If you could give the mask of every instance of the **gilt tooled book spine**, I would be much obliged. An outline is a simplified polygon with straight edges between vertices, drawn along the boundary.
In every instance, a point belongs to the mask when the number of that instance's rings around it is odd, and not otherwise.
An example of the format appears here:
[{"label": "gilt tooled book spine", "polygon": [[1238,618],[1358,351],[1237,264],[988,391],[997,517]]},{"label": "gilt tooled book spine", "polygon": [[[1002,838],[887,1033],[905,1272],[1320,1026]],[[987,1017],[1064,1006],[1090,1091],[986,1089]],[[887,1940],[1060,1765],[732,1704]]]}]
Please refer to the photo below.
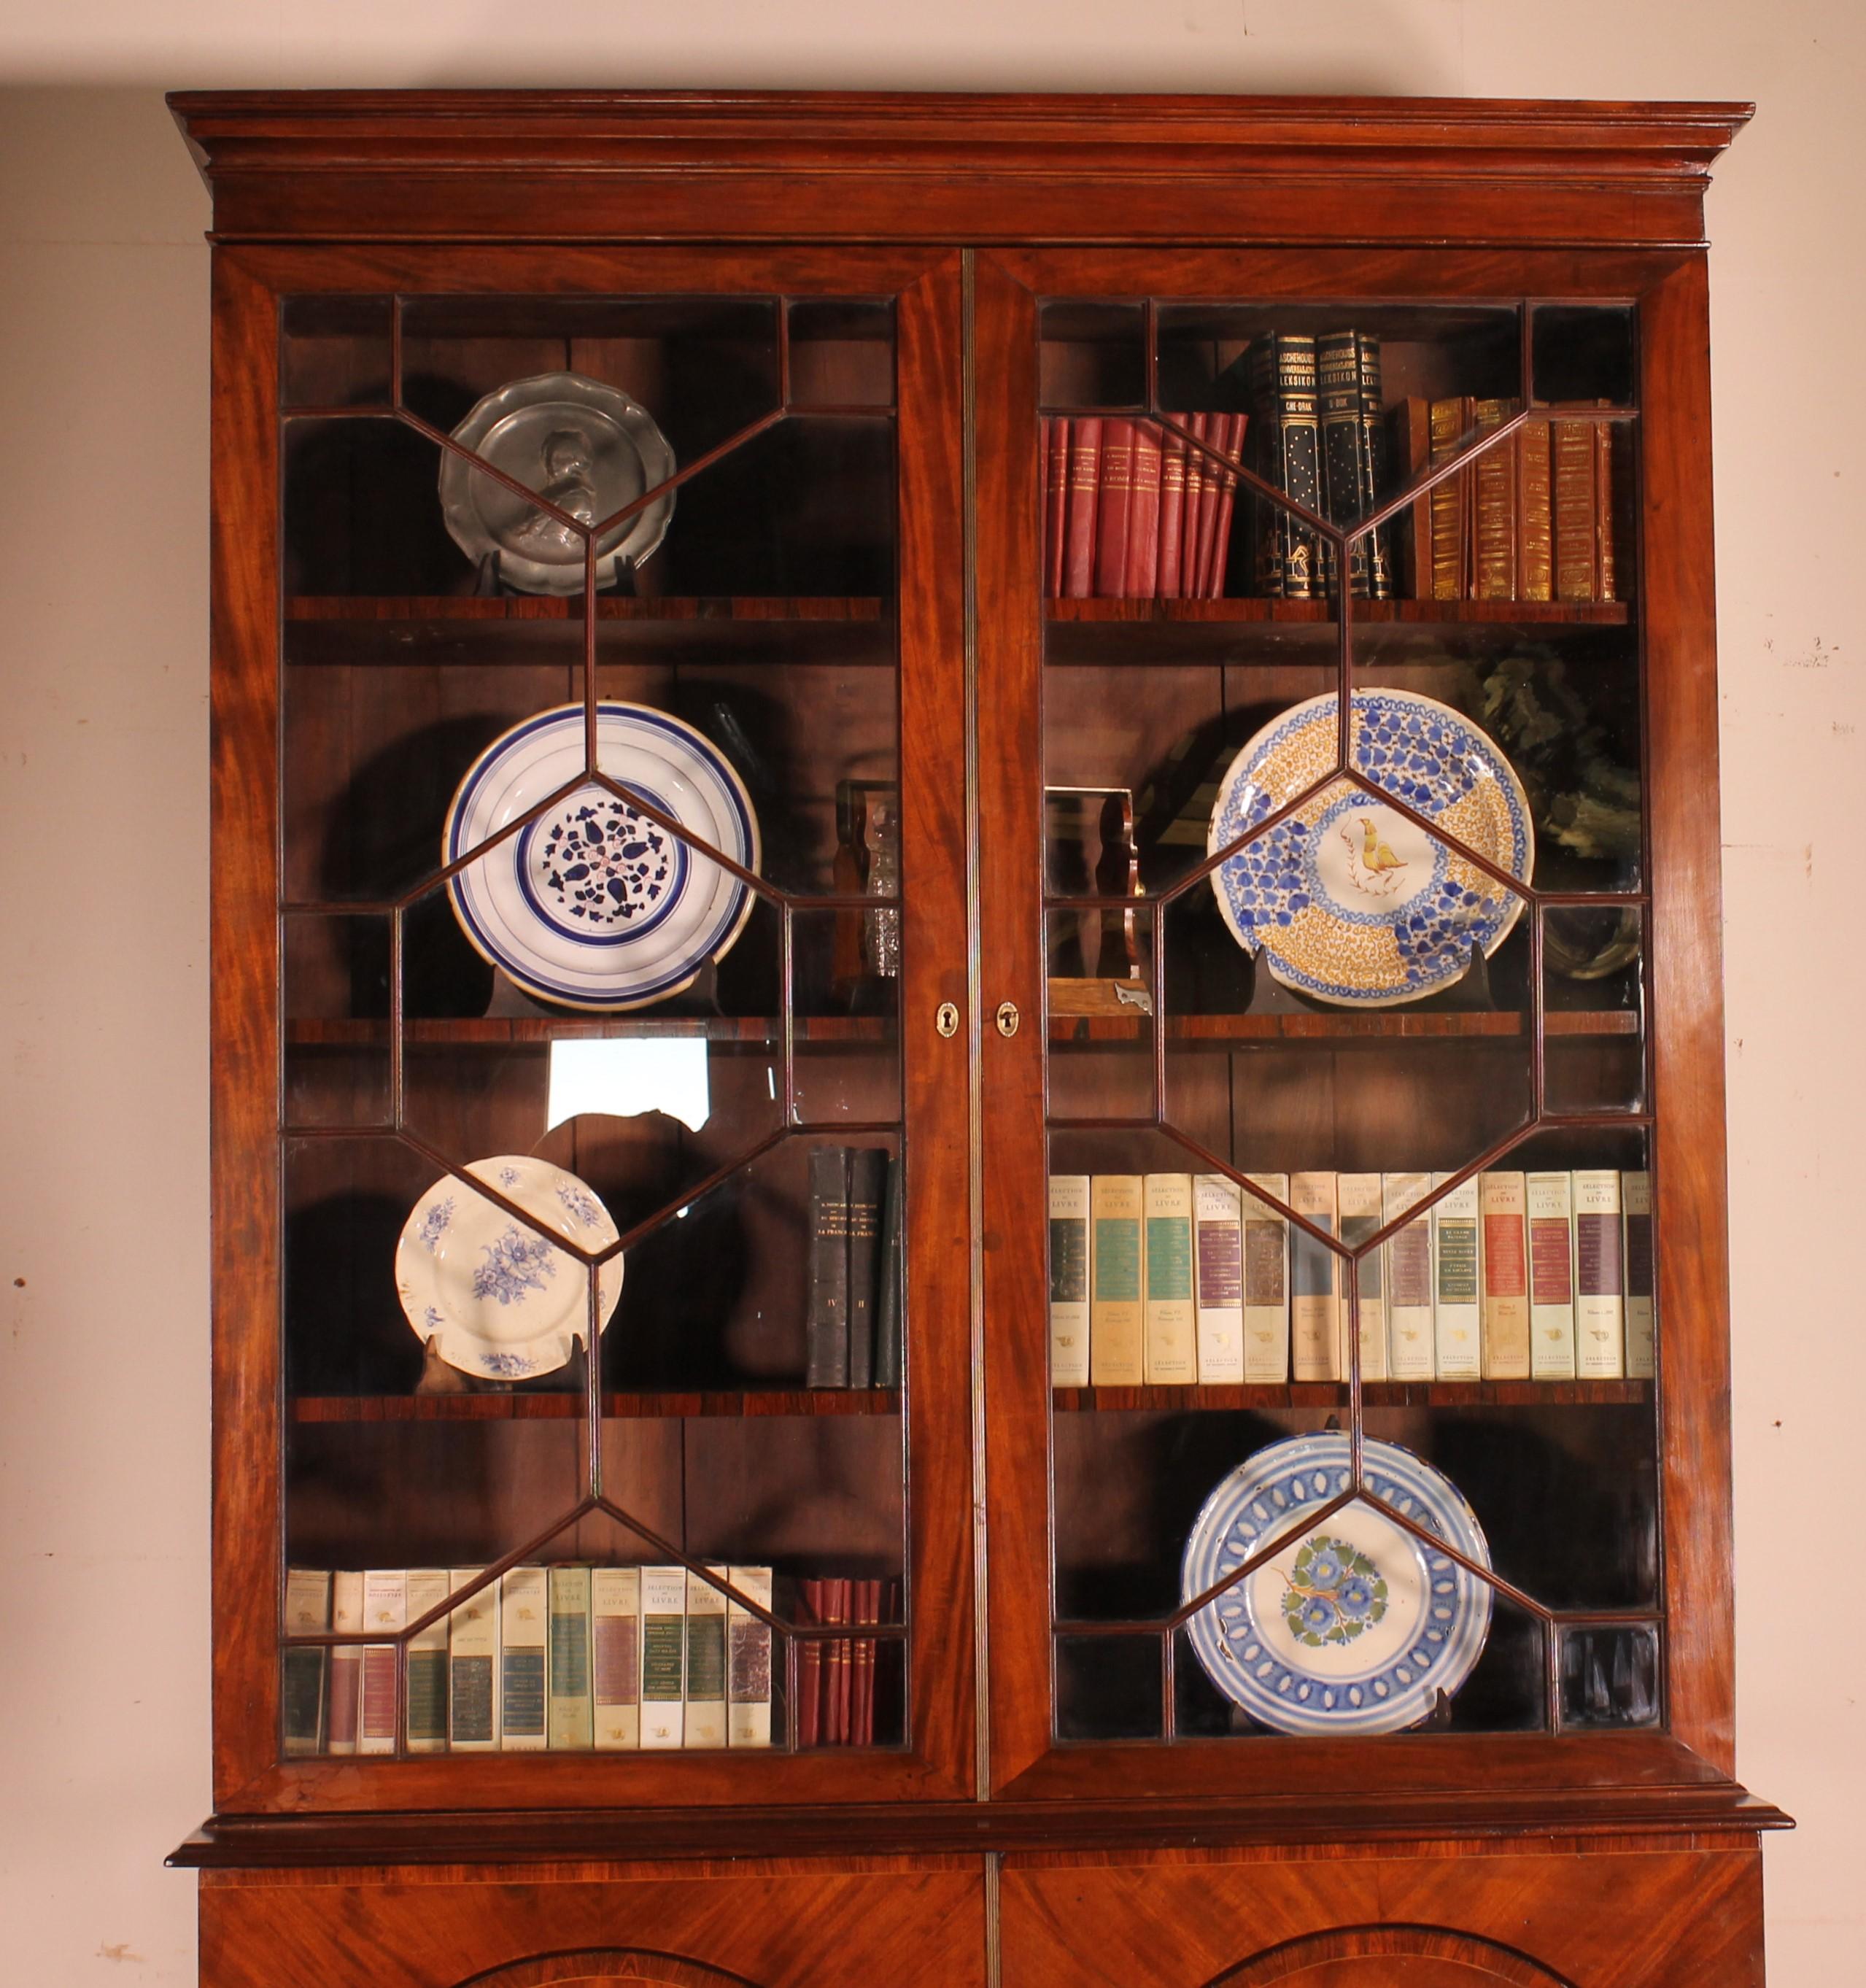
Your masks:
[{"label": "gilt tooled book spine", "polygon": [[1553,563],[1551,437],[1550,421],[1538,417],[1526,421],[1516,435],[1518,490],[1516,599],[1546,603],[1553,598]]},{"label": "gilt tooled book spine", "polygon": [[[1513,436],[1494,443],[1477,458],[1474,469],[1475,543],[1472,549],[1472,597],[1482,600],[1509,600],[1515,597],[1518,562],[1516,538],[1517,473]],[[1475,424],[1480,432],[1499,428],[1513,415],[1516,404],[1508,399],[1485,398],[1475,402]]]},{"label": "gilt tooled book spine", "polygon": [[[1470,590],[1471,473],[1466,468],[1442,479],[1429,491],[1432,597],[1442,601],[1466,599]],[[1431,462],[1435,468],[1453,454],[1472,424],[1472,401],[1467,397],[1454,397],[1433,401],[1430,414]]]},{"label": "gilt tooled book spine", "polygon": [[1161,598],[1178,598],[1182,592],[1181,559],[1187,471],[1187,445],[1183,435],[1168,431],[1163,442],[1160,509],[1160,541],[1158,593]]},{"label": "gilt tooled book spine", "polygon": [[1093,594],[1103,424],[1100,417],[1072,418],[1070,430],[1068,487],[1066,509],[1063,594],[1069,598],[1085,598]]},{"label": "gilt tooled book spine", "polygon": [[[1380,340],[1364,332],[1358,336],[1362,442],[1360,464],[1362,485],[1359,516],[1370,516],[1387,492],[1390,474]],[[1364,542],[1370,597],[1388,600],[1394,597],[1396,583],[1391,526],[1383,525],[1366,535]]]},{"label": "gilt tooled book spine", "polygon": [[[1360,516],[1362,498],[1361,404],[1358,334],[1351,330],[1323,333],[1316,340],[1317,408],[1322,457],[1323,512],[1332,523],[1347,526]],[[1369,591],[1364,540],[1356,539],[1349,547],[1348,582],[1354,597],[1366,598]],[[1334,547],[1323,541],[1320,547],[1323,587],[1331,597],[1340,586]]]},{"label": "gilt tooled book spine", "polygon": [[1124,592],[1130,512],[1133,490],[1135,423],[1125,417],[1107,417],[1103,422],[1097,505],[1094,593],[1099,597],[1121,597]]},{"label": "gilt tooled book spine", "polygon": [[1043,457],[1045,466],[1044,509],[1045,527],[1044,551],[1046,593],[1051,599],[1062,596],[1064,588],[1067,509],[1070,486],[1070,419],[1066,417],[1050,417],[1046,420]]},{"label": "gilt tooled book spine", "polygon": [[848,1151],[840,1146],[819,1144],[811,1149],[809,1161],[810,1236],[806,1311],[806,1385],[811,1388],[843,1388],[850,1382],[848,1303]]},{"label": "gilt tooled book spine", "polygon": [[[1221,471],[1213,541],[1214,549],[1206,588],[1206,598],[1224,598],[1230,560],[1230,545],[1239,479],[1235,466]],[[1240,465],[1248,418],[1242,412],[1219,417],[1221,425],[1221,451],[1229,465]]]},{"label": "gilt tooled book spine", "polygon": [[[1198,553],[1208,473],[1208,461],[1202,448],[1188,444],[1182,514],[1179,597],[1198,597]],[[1185,427],[1194,443],[1202,442],[1205,436],[1208,417],[1202,412],[1188,414],[1184,419]]]},{"label": "gilt tooled book spine", "polygon": [[1595,426],[1594,500],[1595,503],[1595,599],[1604,602],[1618,599],[1614,536],[1614,428],[1602,422]]},{"label": "gilt tooled book spine", "polygon": [[[1249,358],[1259,475],[1313,513],[1321,505],[1320,441],[1317,400],[1316,340],[1307,335],[1270,333],[1252,342]],[[1318,598],[1322,589],[1316,567],[1318,546],[1310,529],[1284,508],[1266,499],[1257,502],[1259,593],[1274,598]]]},{"label": "gilt tooled book spine", "polygon": [[1595,597],[1597,512],[1595,487],[1596,448],[1593,424],[1571,420],[1555,420],[1552,426],[1554,590],[1557,600],[1574,603],[1590,602]]},{"label": "gilt tooled book spine", "polygon": [[1152,599],[1158,585],[1164,465],[1161,430],[1150,421],[1134,423],[1127,555],[1123,592],[1128,598]]}]

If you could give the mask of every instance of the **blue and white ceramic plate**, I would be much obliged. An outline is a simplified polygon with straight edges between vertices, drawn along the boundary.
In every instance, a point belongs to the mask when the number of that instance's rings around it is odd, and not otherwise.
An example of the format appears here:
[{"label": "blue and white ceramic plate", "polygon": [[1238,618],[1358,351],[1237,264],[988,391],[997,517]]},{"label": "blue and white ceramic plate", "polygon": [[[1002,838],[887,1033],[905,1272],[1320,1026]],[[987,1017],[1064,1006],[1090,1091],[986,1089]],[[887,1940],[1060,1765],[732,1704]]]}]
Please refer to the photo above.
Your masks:
[{"label": "blue and white ceramic plate", "polygon": [[1464,1497],[1440,1472],[1400,1446],[1369,1439],[1364,1445],[1364,1498],[1312,1526],[1303,1517],[1339,1495],[1348,1483],[1349,1436],[1329,1431],[1285,1439],[1257,1452],[1219,1484],[1195,1521],[1182,1559],[1181,1598],[1204,1593],[1273,1540],[1288,1536],[1283,1550],[1192,1618],[1187,1630],[1201,1663],[1219,1689],[1266,1727],[1302,1735],[1382,1733],[1410,1728],[1434,1710],[1437,1692],[1455,1693],[1476,1662],[1487,1638],[1492,1601],[1489,1587],[1395,1524],[1380,1508],[1388,1505],[1486,1568],[1491,1564],[1484,1535]]},{"label": "blue and white ceramic plate", "polygon": [[[528,1379],[566,1365],[576,1343],[589,1337],[588,1270],[543,1236],[449,1174],[434,1183],[417,1204],[401,1235],[395,1257],[398,1295],[413,1328],[451,1366],[475,1376],[504,1381]],[[465,1168],[564,1239],[593,1253],[616,1241],[618,1231],[604,1206],[581,1179],[544,1161],[524,1155],[502,1155],[472,1162]],[[624,1264],[619,1255],[601,1266],[599,1285],[601,1326],[606,1327],[619,1300]]]},{"label": "blue and white ceramic plate", "polygon": [[[534,996],[583,1009],[618,1011],[644,1007],[688,986],[705,963],[728,949],[749,914],[754,893],[730,871],[603,789],[582,787],[448,880],[449,898],[461,927],[475,948]],[[760,833],[748,794],[736,772],[706,738],[678,718],[643,705],[607,702],[598,705],[597,764],[606,775],[637,792],[698,840],[754,872],[760,863]],[[584,711],[580,703],[549,710],[518,725],[489,746],[465,777],[448,811],[442,860],[452,864],[580,775],[585,764]]]},{"label": "blue and white ceramic plate", "polygon": [[[1282,984],[1326,1003],[1377,1008],[1415,1001],[1452,982],[1469,968],[1473,945],[1489,956],[1512,929],[1523,901],[1390,806],[1344,780],[1334,784],[1212,874],[1221,913],[1240,944]],[[1509,761],[1487,735],[1447,705],[1404,690],[1357,691],[1351,713],[1353,766],[1462,844],[1526,884],[1533,873],[1533,835],[1526,799]],[[1216,853],[1324,776],[1337,761],[1338,704],[1334,692],[1294,706],[1256,735],[1241,751],[1223,779],[1209,834],[1208,854]]]}]

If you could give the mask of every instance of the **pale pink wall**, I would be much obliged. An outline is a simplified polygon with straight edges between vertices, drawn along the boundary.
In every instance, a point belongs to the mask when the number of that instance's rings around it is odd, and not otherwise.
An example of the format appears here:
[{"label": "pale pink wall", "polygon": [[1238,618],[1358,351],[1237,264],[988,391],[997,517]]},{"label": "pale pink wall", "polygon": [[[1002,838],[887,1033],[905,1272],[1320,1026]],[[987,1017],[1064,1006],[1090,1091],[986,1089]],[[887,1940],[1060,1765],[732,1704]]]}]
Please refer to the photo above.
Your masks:
[{"label": "pale pink wall", "polygon": [[1854,1039],[1861,841],[1861,454],[1866,16],[1855,0],[948,0],[867,8],[831,0],[548,6],[75,0],[0,8],[0,1979],[35,1988],[192,1980],[192,1885],[159,1858],[206,1808],[205,200],[157,96],[197,84],[440,82],[1367,90],[1388,93],[1756,98],[1712,199],[1732,1151],[1743,1772],[1803,1828],[1770,1846],[1771,1968],[1776,1988],[1858,1979],[1865,1585],[1855,1573],[1858,1405],[1865,1390],[1852,1121],[1866,1098]]}]

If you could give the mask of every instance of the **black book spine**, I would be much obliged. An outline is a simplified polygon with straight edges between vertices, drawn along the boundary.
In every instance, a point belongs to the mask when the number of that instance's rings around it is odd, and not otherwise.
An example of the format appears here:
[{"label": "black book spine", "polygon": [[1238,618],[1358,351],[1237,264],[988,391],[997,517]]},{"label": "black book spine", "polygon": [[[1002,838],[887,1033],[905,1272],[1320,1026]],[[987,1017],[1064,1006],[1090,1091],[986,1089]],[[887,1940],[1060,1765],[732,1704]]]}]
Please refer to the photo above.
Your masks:
[{"label": "black book spine", "polygon": [[[1324,513],[1333,524],[1347,526],[1361,515],[1361,388],[1357,334],[1351,330],[1322,334],[1317,340],[1317,393],[1319,414]],[[1364,598],[1367,591],[1365,540],[1351,541],[1349,550],[1349,587],[1354,596]],[[1332,597],[1340,587],[1334,546],[1324,543],[1320,547],[1323,588]]]},{"label": "black book spine", "polygon": [[903,1368],[902,1303],[903,1213],[903,1169],[898,1157],[887,1162],[877,1283],[874,1384],[877,1388],[894,1388],[901,1385]]},{"label": "black book spine", "polygon": [[810,1234],[806,1321],[806,1385],[811,1388],[840,1388],[849,1385],[848,1247],[848,1151],[839,1146],[816,1145],[810,1155]]},{"label": "black book spine", "polygon": [[886,1149],[864,1148],[854,1150],[850,1155],[848,1196],[848,1383],[851,1388],[867,1388],[874,1385],[877,1284],[885,1185],[890,1158]]},{"label": "black book spine", "polygon": [[[1358,338],[1362,441],[1360,460],[1362,482],[1360,516],[1369,516],[1388,492],[1390,471],[1379,340],[1364,333]],[[1390,527],[1384,525],[1367,535],[1365,543],[1369,596],[1374,600],[1392,600],[1396,592]]]},{"label": "black book spine", "polygon": [[[1322,508],[1320,449],[1316,390],[1316,340],[1310,336],[1269,333],[1255,340],[1248,354],[1253,400],[1258,411],[1252,428],[1258,439],[1257,469],[1264,480],[1315,512]],[[1261,497],[1257,502],[1259,591],[1270,598],[1311,599],[1321,593],[1321,577],[1316,570],[1319,548],[1311,529],[1284,508]]]}]

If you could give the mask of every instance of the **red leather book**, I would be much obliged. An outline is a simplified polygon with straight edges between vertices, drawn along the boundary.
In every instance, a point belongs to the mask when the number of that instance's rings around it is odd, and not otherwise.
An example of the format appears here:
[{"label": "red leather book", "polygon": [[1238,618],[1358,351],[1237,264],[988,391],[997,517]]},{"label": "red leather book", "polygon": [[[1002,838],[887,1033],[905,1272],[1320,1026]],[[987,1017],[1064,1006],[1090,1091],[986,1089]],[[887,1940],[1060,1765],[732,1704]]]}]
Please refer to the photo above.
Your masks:
[{"label": "red leather book", "polygon": [[1178,598],[1181,592],[1181,553],[1187,469],[1187,446],[1182,437],[1170,431],[1165,435],[1162,457],[1158,593],[1162,598]]},{"label": "red leather book", "polygon": [[1044,466],[1044,564],[1046,592],[1049,597],[1059,597],[1063,591],[1067,503],[1069,489],[1070,420],[1063,416],[1047,418],[1043,454]]},{"label": "red leather book", "polygon": [[[799,1641],[796,1670],[797,1698],[797,1743],[799,1750],[822,1743],[822,1685],[823,1643],[816,1639]],[[814,1624],[823,1621],[823,1581],[805,1578],[797,1583],[797,1610],[799,1623]]]},{"label": "red leather book", "polygon": [[1157,592],[1163,485],[1163,454],[1161,430],[1151,421],[1135,423],[1124,593],[1127,597],[1151,600]]},{"label": "red leather book", "polygon": [[[1212,468],[1209,459],[1200,449],[1188,445],[1183,515],[1180,597],[1195,598],[1200,597],[1202,576],[1199,556],[1209,481]],[[1209,417],[1202,412],[1187,414],[1185,424],[1191,436],[1198,441],[1206,439]]]},{"label": "red leather book", "polygon": [[1093,594],[1103,423],[1100,417],[1074,418],[1070,423],[1068,485],[1066,512],[1063,593],[1067,598],[1083,598]]},{"label": "red leather book", "polygon": [[[872,1638],[863,1638],[855,1643],[853,1685],[852,1742],[859,1745],[873,1745],[874,1737],[874,1694],[878,1644]],[[858,1581],[852,1584],[854,1591],[854,1619],[858,1625],[874,1625],[880,1623],[883,1582],[877,1579]]]},{"label": "red leather book", "polygon": [[1210,598],[1213,593],[1218,559],[1217,534],[1224,474],[1215,456],[1222,455],[1230,418],[1215,412],[1205,415],[1204,438],[1214,455],[1206,459],[1200,512],[1197,598]]},{"label": "red leather book", "polygon": [[[840,1638],[832,1640],[827,1647],[826,1688],[827,1743],[847,1745],[851,1740],[850,1723],[852,1674],[852,1647],[849,1639]],[[836,1626],[850,1623],[852,1581],[844,1577],[825,1583],[828,1591],[825,1621]]]},{"label": "red leather book", "polygon": [[1120,597],[1124,590],[1130,506],[1132,495],[1135,423],[1124,417],[1107,417],[1103,424],[1097,526],[1094,593],[1099,597]]},{"label": "red leather book", "polygon": [[[1238,482],[1235,470],[1223,472],[1218,499],[1214,555],[1205,597],[1222,598],[1229,563],[1229,549]],[[1219,446],[1228,460],[1234,463],[1240,461],[1247,418],[1240,413],[1218,418],[1222,431]]]}]

